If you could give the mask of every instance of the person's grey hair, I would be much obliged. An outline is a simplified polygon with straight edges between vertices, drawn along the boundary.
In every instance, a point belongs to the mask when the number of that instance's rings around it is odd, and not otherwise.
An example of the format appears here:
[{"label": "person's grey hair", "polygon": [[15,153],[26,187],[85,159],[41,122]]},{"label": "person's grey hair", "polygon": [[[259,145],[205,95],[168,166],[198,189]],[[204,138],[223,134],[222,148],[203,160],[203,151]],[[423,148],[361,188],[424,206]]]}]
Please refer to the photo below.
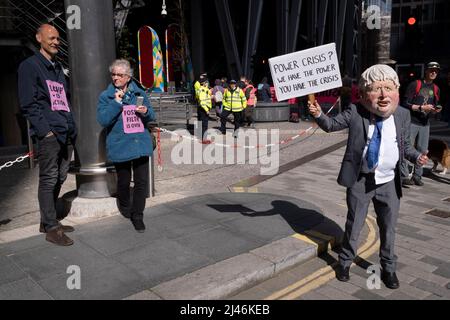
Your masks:
[{"label": "person's grey hair", "polygon": [[117,59],[110,65],[109,69],[110,73],[112,72],[114,68],[119,67],[121,67],[125,69],[126,74],[130,76],[131,77],[133,77],[133,71],[130,64],[128,60],[122,59]]},{"label": "person's grey hair", "polygon": [[395,70],[387,65],[382,64],[378,64],[372,66],[365,70],[361,76],[359,83],[359,88],[360,92],[366,92],[371,86],[374,82],[379,81],[387,81],[389,80],[393,82],[398,89],[400,86],[399,78]]}]

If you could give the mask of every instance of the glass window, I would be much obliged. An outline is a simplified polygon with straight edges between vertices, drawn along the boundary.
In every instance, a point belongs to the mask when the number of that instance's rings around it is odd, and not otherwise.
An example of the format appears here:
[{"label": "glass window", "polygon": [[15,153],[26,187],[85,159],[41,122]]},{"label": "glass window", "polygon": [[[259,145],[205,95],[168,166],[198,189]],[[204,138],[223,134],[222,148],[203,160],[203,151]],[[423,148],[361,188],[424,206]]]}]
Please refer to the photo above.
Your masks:
[{"label": "glass window", "polygon": [[447,16],[448,15],[445,7],[446,7],[446,4],[442,3],[438,3],[437,5],[436,3],[435,12],[436,16],[435,17],[436,21],[438,21],[445,20]]},{"label": "glass window", "polygon": [[404,7],[402,7],[401,10],[401,17],[402,21],[401,21],[402,23],[406,22],[409,17],[411,14],[411,8],[408,6]]},{"label": "glass window", "polygon": [[392,10],[392,23],[399,23],[400,21],[400,8],[398,7],[394,7]]},{"label": "glass window", "polygon": [[432,18],[433,8],[431,4],[425,4],[424,3],[422,13],[424,23],[425,22],[432,20]]}]

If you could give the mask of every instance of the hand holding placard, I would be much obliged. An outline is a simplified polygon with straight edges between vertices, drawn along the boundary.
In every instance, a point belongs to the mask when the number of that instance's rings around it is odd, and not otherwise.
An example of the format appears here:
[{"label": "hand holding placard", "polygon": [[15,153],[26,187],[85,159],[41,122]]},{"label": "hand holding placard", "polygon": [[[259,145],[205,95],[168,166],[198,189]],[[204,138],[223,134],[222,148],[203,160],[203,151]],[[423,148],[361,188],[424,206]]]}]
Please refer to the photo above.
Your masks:
[{"label": "hand holding placard", "polygon": [[314,117],[314,118],[318,118],[322,112],[322,110],[320,106],[317,101],[311,102],[312,101],[308,101],[308,105],[309,111]]}]

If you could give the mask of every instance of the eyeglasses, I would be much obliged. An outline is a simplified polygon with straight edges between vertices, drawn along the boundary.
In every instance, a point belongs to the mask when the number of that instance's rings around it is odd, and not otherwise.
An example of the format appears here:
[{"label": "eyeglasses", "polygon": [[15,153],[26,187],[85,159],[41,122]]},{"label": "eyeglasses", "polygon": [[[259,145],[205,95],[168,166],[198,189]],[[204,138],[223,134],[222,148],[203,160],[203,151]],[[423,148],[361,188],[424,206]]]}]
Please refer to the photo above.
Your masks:
[{"label": "eyeglasses", "polygon": [[432,73],[438,73],[439,71],[439,69],[429,69],[429,72]]},{"label": "eyeglasses", "polygon": [[111,77],[115,77],[116,76],[120,78],[125,78],[123,77],[128,76],[128,74],[111,73]]}]

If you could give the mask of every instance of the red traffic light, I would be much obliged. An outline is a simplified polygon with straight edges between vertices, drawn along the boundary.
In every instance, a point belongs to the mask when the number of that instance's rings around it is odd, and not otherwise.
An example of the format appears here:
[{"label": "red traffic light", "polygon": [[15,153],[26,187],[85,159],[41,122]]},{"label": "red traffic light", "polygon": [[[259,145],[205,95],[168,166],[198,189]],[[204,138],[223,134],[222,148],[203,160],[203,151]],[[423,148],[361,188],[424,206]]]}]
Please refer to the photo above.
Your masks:
[{"label": "red traffic light", "polygon": [[417,20],[416,19],[415,17],[410,17],[407,22],[408,22],[408,25],[412,25],[411,26],[415,24]]}]

